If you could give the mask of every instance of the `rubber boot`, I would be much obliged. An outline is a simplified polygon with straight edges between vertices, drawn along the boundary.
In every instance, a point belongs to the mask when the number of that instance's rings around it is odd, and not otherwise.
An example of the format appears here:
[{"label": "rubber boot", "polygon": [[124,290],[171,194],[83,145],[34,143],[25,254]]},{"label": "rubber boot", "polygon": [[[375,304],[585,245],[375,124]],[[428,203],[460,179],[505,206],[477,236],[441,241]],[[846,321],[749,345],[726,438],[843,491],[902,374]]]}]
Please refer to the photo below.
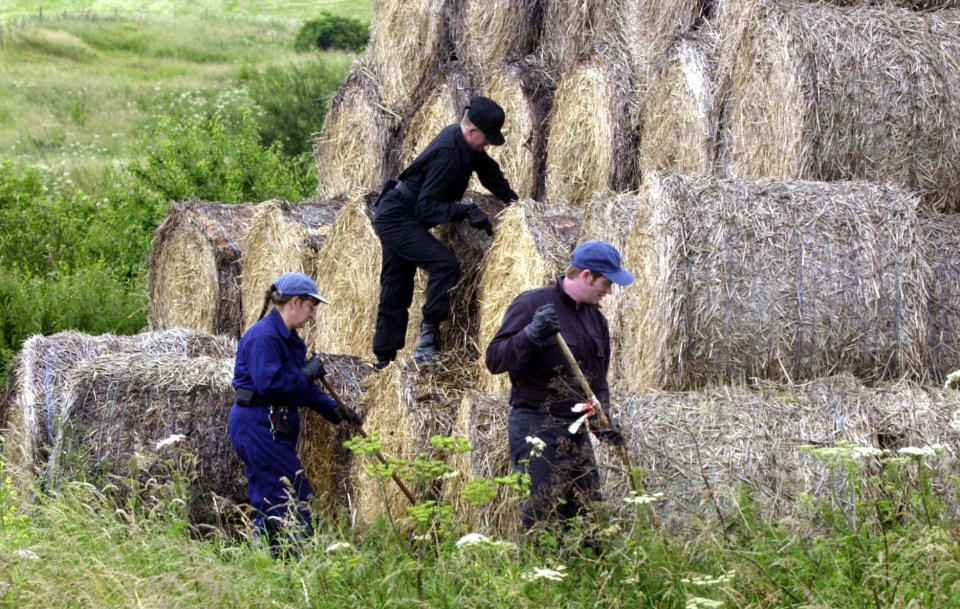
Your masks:
[{"label": "rubber boot", "polygon": [[422,363],[427,363],[433,360],[439,352],[440,348],[439,328],[438,325],[427,322],[423,322],[421,328],[421,334],[420,339],[414,355],[415,360]]}]

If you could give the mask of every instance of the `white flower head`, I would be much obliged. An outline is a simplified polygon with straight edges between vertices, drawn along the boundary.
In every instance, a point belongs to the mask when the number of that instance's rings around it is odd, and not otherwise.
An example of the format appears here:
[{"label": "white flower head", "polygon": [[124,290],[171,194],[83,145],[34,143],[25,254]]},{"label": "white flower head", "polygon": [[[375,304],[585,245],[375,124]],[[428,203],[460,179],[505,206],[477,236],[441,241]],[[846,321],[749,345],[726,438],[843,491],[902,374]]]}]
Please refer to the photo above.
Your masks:
[{"label": "white flower head", "polygon": [[933,457],[944,450],[944,446],[937,444],[931,446],[917,447],[905,447],[898,450],[899,454],[920,458],[927,457]]},{"label": "white flower head", "polygon": [[660,500],[663,496],[662,492],[651,495],[640,495],[635,492],[631,492],[631,496],[624,498],[625,503],[637,505],[643,505],[653,503]]},{"label": "white flower head", "polygon": [[545,448],[546,444],[543,440],[535,436],[526,436],[525,441],[532,446],[531,451],[531,457],[538,457],[542,455]]},{"label": "white flower head", "polygon": [[328,546],[325,551],[327,553],[333,553],[338,552],[342,550],[347,550],[352,548],[352,545],[348,542],[342,541],[333,543]]},{"label": "white flower head", "polygon": [[564,566],[559,566],[555,569],[545,568],[534,568],[533,571],[521,574],[521,578],[528,581],[534,581],[540,579],[544,579],[552,581],[562,581],[567,575]]},{"label": "white flower head", "polygon": [[473,533],[469,533],[460,538],[456,543],[456,547],[460,548],[477,545],[488,544],[491,542],[490,538],[481,534]]},{"label": "white flower head", "polygon": [[945,389],[948,389],[954,386],[960,387],[960,369],[949,374],[946,379],[944,386]]},{"label": "white flower head", "polygon": [[155,450],[159,451],[159,450],[163,448],[177,443],[185,439],[187,437],[182,434],[173,434],[160,441],[156,445]]},{"label": "white flower head", "polygon": [[34,552],[30,550],[17,550],[13,553],[16,558],[26,560],[35,561],[39,561],[40,557]]},{"label": "white flower head", "polygon": [[686,605],[686,609],[718,609],[724,606],[723,601],[719,601],[700,597],[691,597],[687,599]]}]

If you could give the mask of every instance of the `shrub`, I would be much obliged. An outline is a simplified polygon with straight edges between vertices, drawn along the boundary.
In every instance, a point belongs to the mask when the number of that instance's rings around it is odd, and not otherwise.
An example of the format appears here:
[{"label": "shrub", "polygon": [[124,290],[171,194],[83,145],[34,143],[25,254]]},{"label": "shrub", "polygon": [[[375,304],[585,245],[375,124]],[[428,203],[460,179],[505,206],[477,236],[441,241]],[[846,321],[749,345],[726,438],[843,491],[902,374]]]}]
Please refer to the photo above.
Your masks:
[{"label": "shrub", "polygon": [[367,44],[369,37],[369,24],[356,19],[337,16],[323,11],[318,18],[306,21],[301,27],[295,40],[294,47],[297,51],[303,52],[318,49],[323,50],[338,49],[357,52],[361,52]]}]

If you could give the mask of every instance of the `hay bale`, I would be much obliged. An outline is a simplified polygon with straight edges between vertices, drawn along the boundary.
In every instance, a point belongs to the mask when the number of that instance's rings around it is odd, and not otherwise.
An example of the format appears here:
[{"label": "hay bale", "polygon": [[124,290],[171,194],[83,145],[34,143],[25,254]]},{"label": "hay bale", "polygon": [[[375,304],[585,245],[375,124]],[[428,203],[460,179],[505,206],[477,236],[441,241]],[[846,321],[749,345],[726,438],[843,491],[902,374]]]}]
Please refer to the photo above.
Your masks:
[{"label": "hay bale", "polygon": [[723,53],[732,64],[729,121],[732,166],[735,175],[835,181],[855,179],[897,183],[922,195],[926,207],[943,211],[956,210],[960,199],[960,138],[954,137],[960,106],[960,12],[949,10],[921,13],[890,7],[839,8],[817,4],[790,4],[770,2],[745,15],[746,23],[729,27],[743,33],[724,45],[736,45]]},{"label": "hay bale", "polygon": [[549,134],[546,146],[545,200],[554,205],[585,207],[595,194],[608,188],[619,191],[635,188],[638,184],[637,159],[637,100],[632,98],[628,71],[623,62],[623,54],[609,48],[572,65],[565,71],[556,91],[549,119]]},{"label": "hay bale", "polygon": [[622,0],[621,18],[617,20],[617,25],[630,52],[636,86],[644,88],[656,72],[657,65],[675,44],[677,40],[693,33],[710,13],[713,1],[697,0]]},{"label": "hay bale", "polygon": [[200,356],[233,357],[236,351],[236,341],[230,338],[186,329],[174,329],[160,332],[149,332],[131,336],[102,335],[93,336],[70,331],[47,336],[35,335],[26,340],[14,362],[8,394],[8,462],[23,490],[30,489],[35,476],[44,475],[50,447],[54,445],[64,414],[66,386],[70,373],[80,364],[102,355],[150,353],[189,358]]},{"label": "hay bale", "polygon": [[553,74],[560,74],[583,56],[592,52],[595,47],[617,39],[619,32],[618,25],[621,18],[621,0],[544,0],[542,4],[543,16],[542,32],[539,45],[539,50],[545,63]]},{"label": "hay bale", "polygon": [[644,175],[657,170],[665,170],[680,174],[711,173],[718,170],[720,159],[720,103],[713,49],[707,36],[689,35],[676,41],[663,58],[651,81],[644,98],[643,133],[641,141],[641,171]]},{"label": "hay bale", "polygon": [[930,362],[929,371],[931,376],[938,384],[942,383],[951,372],[960,369],[960,216],[948,215],[922,216],[919,220],[922,236],[924,256],[930,271],[926,278],[927,298],[927,312],[929,327]]},{"label": "hay bale", "polygon": [[148,322],[151,329],[162,330],[179,327],[239,337],[242,327],[242,309],[239,280],[241,251],[240,247],[255,209],[254,205],[228,205],[192,200],[171,207],[165,219],[155,231],[149,261],[148,288],[149,297]]},{"label": "hay bale", "polygon": [[[457,414],[457,409],[462,397],[462,377],[456,361],[444,354],[432,364],[421,368],[407,355],[402,356],[384,370],[368,377],[364,387],[365,429],[369,432],[378,431],[384,444],[382,452],[386,457],[412,460],[422,454],[430,458],[440,457],[430,443],[432,436],[450,436]],[[408,500],[391,479],[381,480],[365,472],[374,459],[355,460],[355,494],[351,503],[356,521],[363,526],[369,526],[379,515],[387,515],[394,520],[407,517]],[[435,497],[441,480],[418,481],[403,477],[406,484],[420,501]]]},{"label": "hay bale", "polygon": [[347,198],[344,194],[333,199],[323,199],[296,204],[278,200],[267,201],[259,205],[252,219],[242,246],[244,257],[241,278],[241,295],[247,306],[244,311],[243,328],[247,329],[258,320],[266,291],[276,278],[286,272],[310,272],[340,208]]},{"label": "hay bale", "polygon": [[[487,153],[498,162],[510,184],[521,198],[537,198],[542,186],[545,152],[544,126],[549,105],[549,98],[543,78],[537,69],[526,63],[513,63],[487,77],[480,89],[480,93],[498,102],[505,109],[506,119],[503,131],[506,139],[504,146],[487,148]],[[474,175],[470,188],[477,191],[481,188],[479,181]]]},{"label": "hay bale", "polygon": [[449,43],[445,28],[444,2],[440,0],[378,0],[374,8],[374,15],[364,61],[370,68],[371,73],[380,90],[383,104],[390,113],[400,117],[407,116],[411,113],[410,102],[417,97],[417,92],[427,77],[448,53]]},{"label": "hay bale", "polygon": [[[133,479],[152,485],[169,481],[179,468],[190,477],[189,513],[192,522],[212,524],[222,520],[223,508],[246,501],[247,483],[242,463],[232,448],[227,430],[230,408],[233,401],[233,358],[185,357],[140,353],[103,355],[80,363],[70,372],[65,394],[63,419],[51,457],[51,479],[56,480],[93,475],[103,484],[110,484],[122,489]],[[173,448],[157,447],[158,443],[177,434],[185,437]],[[186,452],[196,457],[195,465],[183,457]]]},{"label": "hay bale", "polygon": [[715,381],[739,382],[754,377],[798,382],[846,370],[868,380],[922,376],[927,342],[925,272],[915,211],[917,199],[893,187],[861,183],[827,183],[769,180],[722,180],[705,176],[676,176],[658,172],[646,179],[641,210],[624,255],[626,266],[637,275],[637,283],[626,291],[620,377],[629,393],[649,388],[687,388]]},{"label": "hay bale", "polygon": [[345,79],[329,104],[321,132],[314,142],[313,153],[317,163],[319,179],[317,197],[327,199],[360,188],[379,191],[385,177],[386,154],[393,118],[383,109],[379,92],[369,73],[369,69],[361,64],[356,66]]},{"label": "hay bale", "polygon": [[518,60],[532,52],[540,33],[542,12],[541,3],[536,0],[459,0],[451,3],[452,15],[449,27],[455,54],[469,65],[471,72],[484,79],[507,62]]},{"label": "hay bale", "polygon": [[500,489],[497,496],[490,504],[475,506],[466,501],[461,494],[468,482],[474,479],[491,479],[512,474],[508,438],[509,395],[505,393],[485,394],[470,391],[464,394],[451,435],[455,437],[468,439],[473,448],[471,452],[454,455],[449,462],[457,475],[444,482],[443,493],[470,531],[491,534],[501,539],[511,540],[520,538],[521,526],[517,496]]},{"label": "hay bale", "polygon": [[582,220],[582,212],[576,209],[551,206],[530,200],[524,199],[514,203],[501,212],[497,220],[496,235],[480,266],[478,341],[478,351],[481,356],[476,366],[479,390],[485,393],[496,393],[506,389],[508,382],[507,375],[491,375],[485,368],[482,355],[499,328],[506,310],[516,297],[524,291],[548,285],[562,274],[568,263]]}]

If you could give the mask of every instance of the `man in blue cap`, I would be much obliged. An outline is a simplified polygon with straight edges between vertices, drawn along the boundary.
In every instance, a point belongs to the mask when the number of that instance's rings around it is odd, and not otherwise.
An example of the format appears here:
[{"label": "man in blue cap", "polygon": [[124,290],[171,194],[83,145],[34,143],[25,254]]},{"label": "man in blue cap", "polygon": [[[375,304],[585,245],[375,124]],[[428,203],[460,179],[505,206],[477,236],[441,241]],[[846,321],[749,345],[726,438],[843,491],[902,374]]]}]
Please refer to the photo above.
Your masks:
[{"label": "man in blue cap", "polygon": [[376,370],[385,368],[403,348],[417,267],[429,273],[420,339],[415,354],[417,361],[430,362],[440,350],[439,325],[450,316],[450,292],[459,278],[460,268],[456,257],[428,231],[439,224],[467,220],[473,227],[491,232],[493,227],[486,214],[475,204],[461,202],[471,176],[475,171],[483,186],[504,202],[509,203],[519,198],[503,174],[499,166],[485,151],[488,145],[502,145],[505,141],[501,130],[505,120],[504,110],[488,97],[474,96],[459,123],[450,125],[442,130],[396,181],[389,180],[378,200],[374,221],[374,228],[382,246],[381,288],[373,347],[377,359]]},{"label": "man in blue cap", "polygon": [[[633,275],[621,267],[621,255],[612,245],[602,241],[589,241],[575,248],[565,275],[548,287],[531,290],[520,294],[508,308],[499,331],[486,349],[486,367],[494,374],[508,372],[511,383],[508,435],[513,471],[530,474],[530,498],[521,504],[521,518],[527,530],[544,521],[566,523],[569,519],[584,513],[588,504],[599,499],[599,477],[587,425],[580,425],[592,407],[579,388],[568,363],[556,340],[556,333],[562,334],[596,397],[603,405],[609,401],[607,376],[611,350],[608,323],[598,307],[603,298],[612,293],[613,285],[628,286],[634,281]],[[602,440],[622,447],[624,440],[618,427],[602,429],[593,424],[592,432]]]}]

